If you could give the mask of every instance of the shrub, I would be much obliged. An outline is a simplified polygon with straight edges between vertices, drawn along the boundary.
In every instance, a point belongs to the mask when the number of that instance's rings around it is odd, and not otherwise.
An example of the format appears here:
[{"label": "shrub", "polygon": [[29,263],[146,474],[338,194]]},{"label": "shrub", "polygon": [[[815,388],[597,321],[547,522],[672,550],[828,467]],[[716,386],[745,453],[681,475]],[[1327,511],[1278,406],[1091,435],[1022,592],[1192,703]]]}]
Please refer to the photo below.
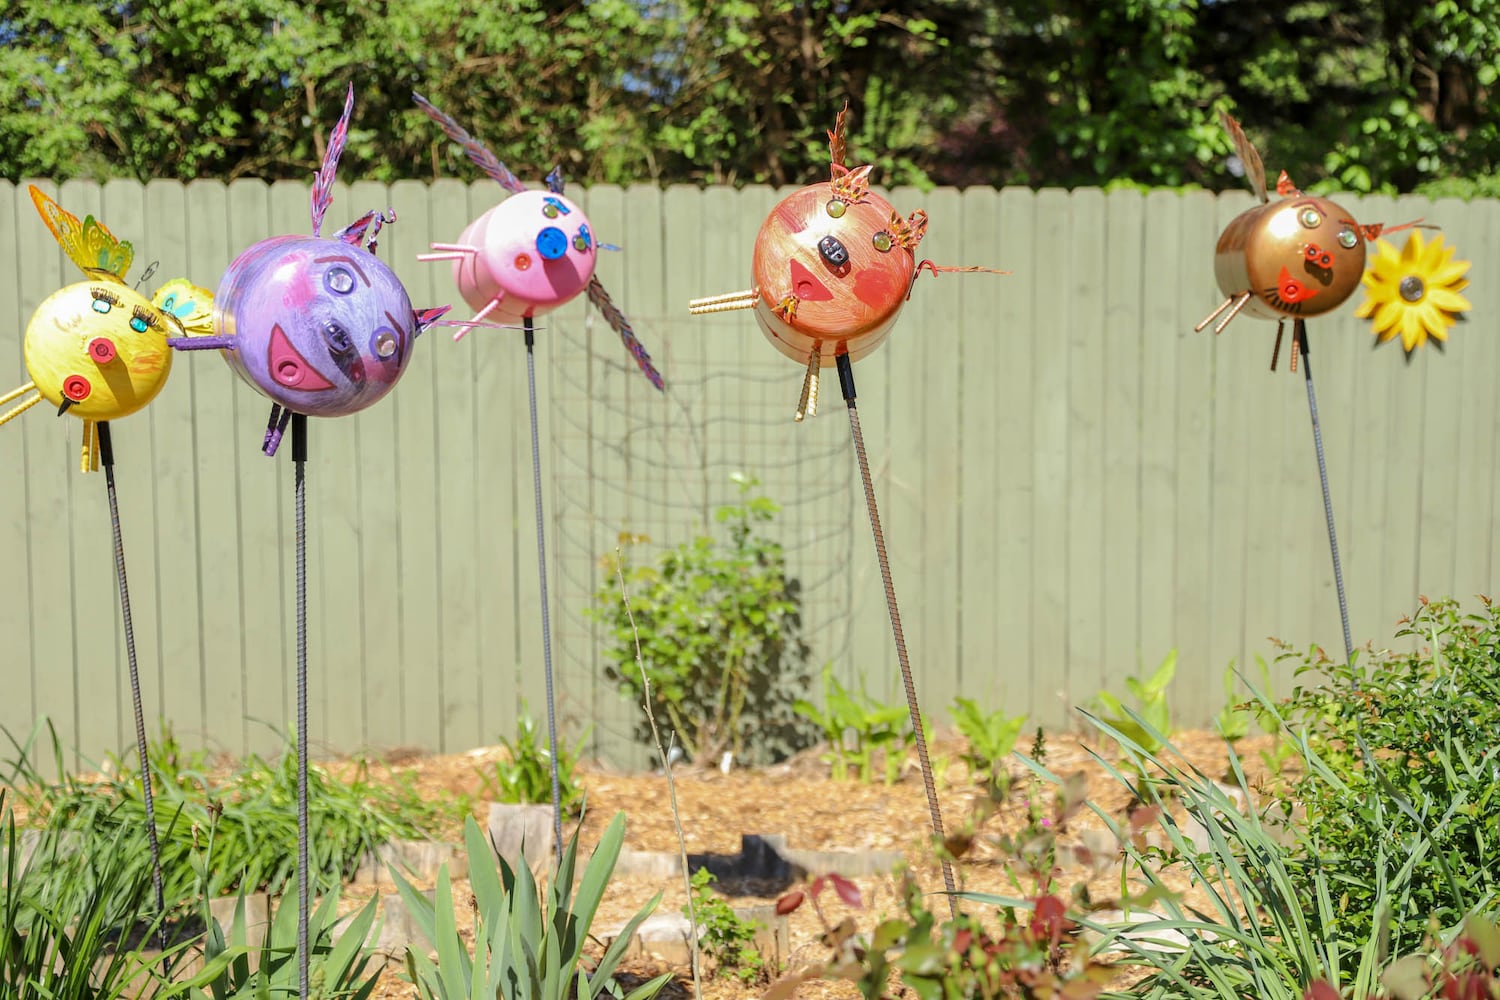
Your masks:
[{"label": "shrub", "polygon": [[[1500,869],[1482,862],[1500,841],[1500,683],[1500,611],[1486,598],[1477,613],[1464,614],[1452,600],[1426,601],[1397,634],[1420,641],[1417,650],[1359,655],[1350,663],[1330,661],[1317,649],[1297,655],[1300,683],[1280,709],[1337,780],[1308,772],[1280,789],[1278,808],[1313,857],[1340,872],[1333,932],[1346,944],[1358,942],[1387,903],[1381,874],[1368,861],[1383,852],[1413,864],[1412,891],[1405,904],[1384,915],[1395,951],[1414,948],[1428,931],[1430,921],[1452,928],[1476,907],[1500,894]],[[1315,866],[1310,862],[1294,874],[1305,887]]]},{"label": "shrub", "polygon": [[[812,743],[813,729],[791,710],[797,694],[810,683],[807,667],[809,648],[802,637],[800,583],[788,575],[782,546],[762,533],[779,508],[766,497],[753,495],[754,481],[740,477],[741,503],[718,507],[715,520],[727,529],[727,539],[702,536],[662,554],[653,565],[623,569],[655,715],[668,724],[682,750],[693,760],[713,763],[725,750],[752,763],[773,763]],[[613,630],[605,675],[638,705],[646,701],[630,621],[615,582],[618,560],[606,559],[610,577],[596,594],[592,615]],[[644,719],[636,726],[639,739],[650,745],[650,726]]]},{"label": "shrub", "polygon": [[691,877],[692,907],[684,906],[683,913],[690,919],[696,918],[699,928],[697,946],[713,960],[717,975],[732,975],[747,984],[762,982],[770,971],[754,944],[755,935],[760,926],[759,922],[739,916],[730,904],[711,890],[711,884],[716,878],[706,869],[698,869]]}]

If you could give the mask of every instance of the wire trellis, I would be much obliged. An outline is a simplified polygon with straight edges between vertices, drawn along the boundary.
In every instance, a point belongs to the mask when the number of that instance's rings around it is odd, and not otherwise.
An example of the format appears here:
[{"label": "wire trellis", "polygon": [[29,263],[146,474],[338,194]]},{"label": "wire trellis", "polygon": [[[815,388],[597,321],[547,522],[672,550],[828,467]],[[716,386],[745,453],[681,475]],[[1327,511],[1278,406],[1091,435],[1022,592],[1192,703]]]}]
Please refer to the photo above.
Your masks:
[{"label": "wire trellis", "polygon": [[[632,317],[651,333],[667,366],[666,399],[637,387],[612,329],[588,319],[553,318],[544,340],[554,345],[549,371],[552,504],[555,575],[554,653],[564,682],[558,709],[576,726],[593,724],[594,751],[615,759],[633,745],[638,707],[627,704],[604,677],[604,629],[585,614],[606,579],[601,563],[619,547],[628,562],[639,565],[705,532],[720,538],[714,509],[742,500],[735,472],[757,480],[754,492],[774,500],[782,508],[766,531],[785,546],[788,573],[801,584],[803,636],[811,648],[810,675],[826,663],[847,664],[849,657],[852,584],[849,568],[861,513],[859,483],[850,460],[848,434],[837,419],[814,420],[797,428],[786,405],[786,367],[776,356],[738,364],[673,355],[673,322],[658,316]],[[701,330],[684,330],[679,335],[701,337]]]}]

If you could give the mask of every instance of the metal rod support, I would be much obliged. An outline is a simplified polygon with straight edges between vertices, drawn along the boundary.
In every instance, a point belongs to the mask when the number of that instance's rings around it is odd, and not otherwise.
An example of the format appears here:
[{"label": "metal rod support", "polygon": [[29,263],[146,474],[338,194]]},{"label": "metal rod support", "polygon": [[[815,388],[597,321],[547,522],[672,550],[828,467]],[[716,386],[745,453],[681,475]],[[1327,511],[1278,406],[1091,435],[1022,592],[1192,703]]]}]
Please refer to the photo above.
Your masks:
[{"label": "metal rod support", "polygon": [[534,491],[544,665],[554,837],[554,851],[560,863],[563,848],[561,799],[558,756],[559,750],[556,720],[554,682],[550,636],[549,595],[547,578],[543,504],[534,349],[534,321],[532,316],[524,316],[523,323],[527,361]]},{"label": "metal rod support", "polygon": [[[899,663],[934,835],[939,846],[944,844],[945,834],[912,671],[902,628],[896,596],[856,404],[852,364],[847,353],[840,353],[836,360],[842,390],[847,405],[853,442],[862,482]],[[957,920],[956,884],[950,860],[944,855],[940,860],[951,916]]]},{"label": "metal rod support", "polygon": [[1332,561],[1346,658],[1346,662],[1352,660],[1353,650],[1348,608],[1335,527],[1335,523],[1313,378],[1311,371],[1305,321],[1297,318],[1294,322],[1293,358],[1300,351],[1309,407],[1314,442],[1319,471],[1327,530]]},{"label": "metal rod support", "polygon": [[[157,827],[155,817],[153,789],[144,717],[121,526],[119,514],[110,427],[106,420],[96,424],[101,462],[104,467],[113,537],[115,563],[122,615],[137,748],[141,777],[148,842],[152,865],[152,879],[158,916],[163,917],[165,912],[164,887]],[[165,922],[159,929],[159,946],[165,951],[167,944]]]},{"label": "metal rod support", "polygon": [[299,997],[304,1000],[309,996],[310,943],[309,938],[309,901],[312,893],[309,858],[307,664],[306,591],[306,530],[305,467],[307,459],[307,417],[300,412],[291,415],[292,448],[294,468],[295,517],[296,695],[297,811],[298,835],[298,929],[297,934]]}]

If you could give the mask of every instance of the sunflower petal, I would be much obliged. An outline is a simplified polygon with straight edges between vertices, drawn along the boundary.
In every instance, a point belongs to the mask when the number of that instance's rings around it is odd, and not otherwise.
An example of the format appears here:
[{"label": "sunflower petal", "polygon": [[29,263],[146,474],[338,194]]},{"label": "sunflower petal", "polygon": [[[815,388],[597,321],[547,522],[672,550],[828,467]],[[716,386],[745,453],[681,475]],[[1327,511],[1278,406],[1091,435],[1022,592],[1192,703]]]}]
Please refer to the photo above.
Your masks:
[{"label": "sunflower petal", "polygon": [[1423,335],[1417,309],[1406,308],[1400,311],[1400,333],[1404,349],[1409,352],[1420,344]]},{"label": "sunflower petal", "polygon": [[1457,313],[1469,311],[1472,307],[1466,298],[1450,288],[1440,287],[1431,287],[1428,293],[1427,301],[1440,310],[1451,313]]}]

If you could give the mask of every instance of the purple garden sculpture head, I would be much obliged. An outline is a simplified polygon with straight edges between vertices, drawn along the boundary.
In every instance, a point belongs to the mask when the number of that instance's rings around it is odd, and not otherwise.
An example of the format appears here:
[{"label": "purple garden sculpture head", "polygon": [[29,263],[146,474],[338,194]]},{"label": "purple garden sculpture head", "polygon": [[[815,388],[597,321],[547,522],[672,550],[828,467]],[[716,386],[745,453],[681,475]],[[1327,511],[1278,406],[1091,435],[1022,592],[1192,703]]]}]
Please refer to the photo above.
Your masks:
[{"label": "purple garden sculpture head", "polygon": [[330,238],[320,236],[323,217],[328,207],[338,158],[343,149],[353,105],[352,85],[312,188],[312,236],[273,236],[246,249],[231,263],[220,282],[214,305],[214,337],[201,339],[201,346],[223,348],[226,360],[243,379],[274,402],[263,450],[273,455],[292,412],[313,416],[344,416],[367,408],[389,392],[409,363],[417,336],[448,309],[415,310],[403,286],[392,270],[375,256],[376,238],[382,226],[395,221],[394,215],[371,211]]}]

